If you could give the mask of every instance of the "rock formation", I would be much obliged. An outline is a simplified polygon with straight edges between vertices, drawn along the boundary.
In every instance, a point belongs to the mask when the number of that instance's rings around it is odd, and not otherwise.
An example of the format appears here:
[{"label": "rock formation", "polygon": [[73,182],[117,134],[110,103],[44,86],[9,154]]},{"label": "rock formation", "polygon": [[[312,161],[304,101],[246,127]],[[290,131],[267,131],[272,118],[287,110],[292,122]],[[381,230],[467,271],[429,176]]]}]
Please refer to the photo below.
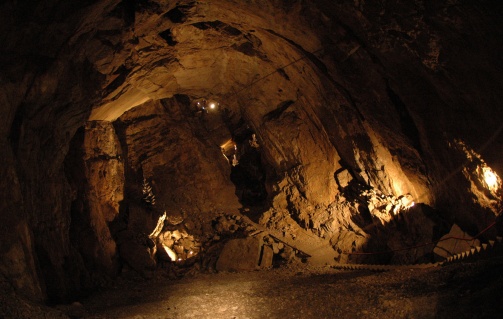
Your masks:
[{"label": "rock formation", "polygon": [[[0,94],[1,117],[0,128],[0,223],[1,227],[0,274],[21,294],[35,301],[63,302],[119,273],[121,265],[128,265],[144,275],[156,266],[156,249],[165,246],[186,255],[184,245],[170,242],[175,231],[186,231],[187,247],[197,243],[217,255],[225,240],[251,233],[245,224],[223,234],[214,228],[219,217],[259,210],[260,227],[268,227],[278,240],[266,247],[281,244],[293,251],[312,242],[322,243],[342,261],[360,260],[353,252],[395,250],[440,239],[455,224],[472,237],[480,233],[502,213],[503,110],[500,106],[503,92],[502,9],[497,1],[389,1],[383,2],[314,0],[276,1],[133,1],[29,2],[9,0],[1,3]],[[410,254],[397,253],[371,257],[382,262],[414,262],[433,258],[433,246]],[[148,182],[156,199],[154,206],[142,203],[142,181]],[[165,211],[164,230],[153,239],[148,237]],[[483,241],[503,231],[500,225],[487,230],[478,239]]]}]

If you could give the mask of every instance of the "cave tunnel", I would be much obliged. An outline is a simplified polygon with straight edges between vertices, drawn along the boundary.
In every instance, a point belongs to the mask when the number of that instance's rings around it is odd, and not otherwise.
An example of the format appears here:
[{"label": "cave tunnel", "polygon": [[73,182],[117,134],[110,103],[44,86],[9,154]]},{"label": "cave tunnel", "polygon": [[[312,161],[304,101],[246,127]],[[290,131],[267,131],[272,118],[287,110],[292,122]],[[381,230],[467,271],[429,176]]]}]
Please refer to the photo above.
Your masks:
[{"label": "cave tunnel", "polygon": [[[503,264],[501,260],[503,148],[503,6],[496,0],[403,1],[253,0],[173,1],[169,0],[31,1],[6,0],[0,4],[0,66],[1,144],[0,269],[1,279],[0,317],[5,318],[245,318],[387,318],[392,317],[451,318],[496,317],[502,310]],[[164,302],[170,306],[145,307]]]}]

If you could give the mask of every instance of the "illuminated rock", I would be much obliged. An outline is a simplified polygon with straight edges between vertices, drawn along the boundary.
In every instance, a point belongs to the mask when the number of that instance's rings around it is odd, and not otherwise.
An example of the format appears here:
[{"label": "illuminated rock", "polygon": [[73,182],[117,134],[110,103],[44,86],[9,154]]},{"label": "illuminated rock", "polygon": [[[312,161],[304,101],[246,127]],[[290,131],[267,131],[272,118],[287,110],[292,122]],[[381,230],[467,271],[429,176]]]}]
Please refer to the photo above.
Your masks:
[{"label": "illuminated rock", "polygon": [[76,246],[86,262],[93,265],[93,271],[99,273],[104,271],[108,276],[115,276],[118,268],[117,259],[117,247],[108,225],[119,215],[119,203],[124,199],[124,167],[122,159],[122,151],[113,126],[108,122],[88,122],[84,128],[83,137],[83,142],[79,147],[82,157],[80,162],[77,158],[73,164],[81,166],[70,179],[72,186],[78,194],[78,198],[87,198],[86,204],[82,206],[76,205],[73,211],[73,221],[72,234],[81,245]]}]

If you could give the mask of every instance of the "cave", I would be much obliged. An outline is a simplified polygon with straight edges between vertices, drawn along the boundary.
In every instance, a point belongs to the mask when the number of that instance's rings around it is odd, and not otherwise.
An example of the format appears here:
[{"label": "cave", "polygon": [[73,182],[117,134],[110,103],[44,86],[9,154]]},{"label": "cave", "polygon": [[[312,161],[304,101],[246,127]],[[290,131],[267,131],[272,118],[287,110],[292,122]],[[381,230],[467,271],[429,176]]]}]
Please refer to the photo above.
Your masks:
[{"label": "cave", "polygon": [[0,102],[2,112],[0,172],[0,271],[1,277],[0,317],[5,318],[395,318],[496,318],[503,310],[502,242],[503,174],[503,7],[497,0],[390,1],[338,0],[215,0],[209,1],[169,0],[29,1],[6,0],[1,3]]}]

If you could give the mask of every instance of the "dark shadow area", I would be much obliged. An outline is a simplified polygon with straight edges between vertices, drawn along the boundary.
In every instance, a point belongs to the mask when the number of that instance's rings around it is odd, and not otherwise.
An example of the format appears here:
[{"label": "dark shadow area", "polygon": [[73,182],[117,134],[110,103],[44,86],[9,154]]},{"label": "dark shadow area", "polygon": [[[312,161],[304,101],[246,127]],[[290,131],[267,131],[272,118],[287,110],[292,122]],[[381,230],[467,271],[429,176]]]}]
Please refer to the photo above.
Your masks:
[{"label": "dark shadow area", "polygon": [[247,125],[243,119],[237,119],[225,108],[222,112],[222,119],[232,133],[232,137],[222,148],[222,153],[228,160],[231,169],[230,180],[236,186],[235,193],[243,207],[241,212],[257,222],[262,212],[266,210],[267,204],[266,175],[267,169],[262,159],[261,148],[260,144],[254,131]]},{"label": "dark shadow area", "polygon": [[438,318],[500,318],[503,311],[503,255],[500,248],[497,256],[487,260],[482,260],[472,263],[462,263],[453,265],[445,268],[442,274],[445,283],[439,289],[441,295],[438,299],[438,308],[436,316]]},{"label": "dark shadow area", "polygon": [[231,168],[231,180],[236,186],[236,193],[241,203],[246,206],[262,206],[267,197],[267,193],[265,187],[265,173],[261,164],[261,156],[259,151],[255,149],[248,149],[240,156],[239,163]]}]

